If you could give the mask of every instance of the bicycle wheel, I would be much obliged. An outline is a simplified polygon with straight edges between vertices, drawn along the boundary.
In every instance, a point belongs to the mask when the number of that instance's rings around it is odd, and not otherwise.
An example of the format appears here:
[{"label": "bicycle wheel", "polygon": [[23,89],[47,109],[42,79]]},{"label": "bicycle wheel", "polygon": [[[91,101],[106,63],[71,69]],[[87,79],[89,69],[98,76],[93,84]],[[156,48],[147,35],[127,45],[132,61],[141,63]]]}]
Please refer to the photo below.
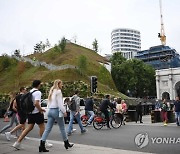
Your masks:
[{"label": "bicycle wheel", "polygon": [[89,124],[87,123],[88,121],[88,116],[87,115],[83,115],[81,118],[81,120],[83,127],[85,127]]},{"label": "bicycle wheel", "polygon": [[113,116],[113,117],[110,121],[111,126],[116,129],[120,127],[121,127],[122,123],[121,119],[119,117],[115,116]]},{"label": "bicycle wheel", "polygon": [[93,122],[93,127],[97,130],[101,129],[103,126],[102,120],[104,120],[100,117],[96,117]]}]

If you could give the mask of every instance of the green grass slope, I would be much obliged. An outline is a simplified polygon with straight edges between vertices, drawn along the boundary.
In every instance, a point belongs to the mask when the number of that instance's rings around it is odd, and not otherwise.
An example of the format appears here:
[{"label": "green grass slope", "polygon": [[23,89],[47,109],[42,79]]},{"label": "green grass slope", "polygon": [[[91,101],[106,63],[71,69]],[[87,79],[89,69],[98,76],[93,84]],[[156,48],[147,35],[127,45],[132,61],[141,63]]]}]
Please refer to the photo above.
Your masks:
[{"label": "green grass slope", "polygon": [[[98,78],[98,91],[105,93],[109,93],[118,96],[127,97],[118,92],[115,86],[111,76],[109,72],[100,65],[99,62],[103,63],[107,63],[107,60],[92,50],[83,47],[72,43],[67,43],[66,47],[64,52],[58,52],[53,48],[43,53],[38,53],[27,56],[32,59],[35,57],[37,60],[46,62],[47,63],[57,65],[72,64],[70,65],[78,66],[78,60],[81,55],[85,56],[87,60],[87,68],[84,74],[80,74],[78,70],[74,69],[69,69],[58,71],[51,71],[43,67],[35,67],[28,63],[23,62],[19,62],[11,58],[9,66],[5,69],[0,69],[0,93],[5,93],[19,89],[20,86],[26,86],[31,84],[32,80],[36,79],[40,79],[44,82],[48,81],[52,81],[59,78],[64,81],[76,81],[80,80],[90,84],[89,76],[96,75]],[[2,66],[2,61],[3,55],[0,59],[1,68]]]}]

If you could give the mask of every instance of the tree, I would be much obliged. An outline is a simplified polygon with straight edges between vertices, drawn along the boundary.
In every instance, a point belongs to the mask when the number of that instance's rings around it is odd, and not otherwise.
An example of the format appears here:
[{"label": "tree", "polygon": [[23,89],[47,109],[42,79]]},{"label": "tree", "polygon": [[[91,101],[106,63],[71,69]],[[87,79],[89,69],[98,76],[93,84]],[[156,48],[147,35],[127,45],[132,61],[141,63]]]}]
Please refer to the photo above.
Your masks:
[{"label": "tree", "polygon": [[18,50],[17,48],[14,52],[14,55],[18,57],[21,57],[20,52],[19,48]]},{"label": "tree", "polygon": [[37,43],[34,47],[34,53],[41,53],[42,52],[42,48],[40,43]]},{"label": "tree", "polygon": [[48,48],[52,47],[51,46],[51,45],[48,39],[46,39],[45,47]]},{"label": "tree", "polygon": [[44,44],[41,40],[39,44],[38,42],[34,47],[34,53],[42,53],[44,50],[45,52],[46,44]]},{"label": "tree", "polygon": [[82,54],[79,58],[78,62],[78,66],[80,74],[82,75],[86,72],[87,68],[87,58],[83,55]]},{"label": "tree", "polygon": [[64,52],[66,45],[66,40],[64,36],[59,43],[59,45],[58,45],[60,48],[62,52]]},{"label": "tree", "polygon": [[152,66],[146,64],[142,61],[136,59],[128,60],[123,60],[123,58],[118,55],[120,54],[114,54],[112,57],[111,62],[112,60],[112,67],[111,71],[112,77],[118,90],[123,93],[129,95],[129,94],[134,97],[154,96],[156,94],[155,75],[155,71]]},{"label": "tree", "polygon": [[123,57],[121,52],[117,52],[115,53],[114,53],[110,60],[111,62],[111,66],[118,65],[119,65],[126,61],[126,58]]},{"label": "tree", "polygon": [[93,48],[94,51],[97,52],[98,52],[98,41],[95,39],[92,44]]}]

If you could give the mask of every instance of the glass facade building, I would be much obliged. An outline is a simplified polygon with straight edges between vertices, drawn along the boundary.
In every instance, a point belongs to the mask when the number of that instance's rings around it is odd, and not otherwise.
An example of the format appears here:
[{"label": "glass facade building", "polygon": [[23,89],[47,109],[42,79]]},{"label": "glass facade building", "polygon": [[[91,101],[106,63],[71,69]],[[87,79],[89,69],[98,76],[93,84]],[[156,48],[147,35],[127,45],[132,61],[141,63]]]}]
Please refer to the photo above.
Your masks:
[{"label": "glass facade building", "polygon": [[136,56],[134,57],[141,60],[148,64],[152,65],[156,70],[171,68],[173,68],[180,67],[180,56],[175,49],[172,48],[168,46],[160,45],[158,46],[150,47],[149,50],[146,50],[138,51]]}]

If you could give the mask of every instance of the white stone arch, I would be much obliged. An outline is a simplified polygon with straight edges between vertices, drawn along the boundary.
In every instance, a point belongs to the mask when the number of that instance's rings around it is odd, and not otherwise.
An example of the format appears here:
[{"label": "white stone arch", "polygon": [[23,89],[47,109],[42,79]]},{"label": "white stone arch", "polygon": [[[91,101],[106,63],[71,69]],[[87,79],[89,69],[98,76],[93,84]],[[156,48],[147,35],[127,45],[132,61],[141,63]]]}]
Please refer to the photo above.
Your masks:
[{"label": "white stone arch", "polygon": [[163,101],[163,99],[170,100],[170,96],[169,92],[165,92],[167,91],[163,92],[162,93],[161,97]]},{"label": "white stone arch", "polygon": [[179,81],[176,82],[174,86],[175,88],[175,97],[178,96],[180,97],[180,78]]},{"label": "white stone arch", "polygon": [[[177,95],[179,95],[180,97],[180,68],[170,68],[168,69],[156,70],[156,87],[157,97],[158,99],[162,99],[162,94],[166,92],[169,93],[170,100],[174,100]],[[177,89],[179,89],[179,92],[177,92]]]}]

